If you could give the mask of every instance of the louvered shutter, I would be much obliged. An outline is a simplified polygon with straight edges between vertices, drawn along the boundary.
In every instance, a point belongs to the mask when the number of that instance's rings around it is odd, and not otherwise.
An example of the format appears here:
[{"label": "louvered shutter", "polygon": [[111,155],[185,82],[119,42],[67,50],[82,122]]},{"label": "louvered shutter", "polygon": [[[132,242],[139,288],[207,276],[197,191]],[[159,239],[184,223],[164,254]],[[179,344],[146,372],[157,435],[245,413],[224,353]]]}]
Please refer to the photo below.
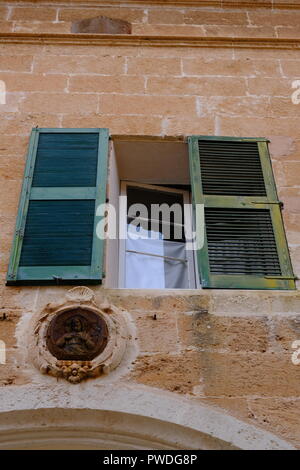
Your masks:
[{"label": "louvered shutter", "polygon": [[197,254],[198,266],[202,287],[215,288],[278,289],[295,289],[295,283],[281,215],[281,205],[278,199],[266,139],[192,136],[189,140],[190,165],[194,208],[196,204],[204,204],[205,226],[199,229],[204,231],[204,237],[198,237],[204,239],[204,246],[200,247]]},{"label": "louvered shutter", "polygon": [[98,205],[105,202],[106,194],[107,161],[108,151],[108,129],[33,129],[30,142],[16,226],[15,235],[7,278],[7,284],[61,283],[98,283],[102,280],[103,237],[96,236],[96,228],[99,218],[95,216]]}]

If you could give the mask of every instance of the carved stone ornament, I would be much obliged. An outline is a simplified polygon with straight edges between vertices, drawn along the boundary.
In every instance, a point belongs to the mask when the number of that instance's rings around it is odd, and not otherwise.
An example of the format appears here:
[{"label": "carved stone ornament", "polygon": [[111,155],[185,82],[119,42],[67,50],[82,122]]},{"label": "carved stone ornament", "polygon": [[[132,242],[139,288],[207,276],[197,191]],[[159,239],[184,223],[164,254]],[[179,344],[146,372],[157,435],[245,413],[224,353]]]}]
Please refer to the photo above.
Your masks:
[{"label": "carved stone ornament", "polygon": [[120,364],[125,351],[128,334],[122,311],[107,302],[97,306],[95,302],[93,291],[86,287],[79,286],[68,291],[64,302],[60,304],[48,304],[40,315],[34,329],[34,340],[31,348],[31,359],[42,373],[51,375],[58,378],[63,378],[74,384],[86,379],[95,377],[108,373]]}]

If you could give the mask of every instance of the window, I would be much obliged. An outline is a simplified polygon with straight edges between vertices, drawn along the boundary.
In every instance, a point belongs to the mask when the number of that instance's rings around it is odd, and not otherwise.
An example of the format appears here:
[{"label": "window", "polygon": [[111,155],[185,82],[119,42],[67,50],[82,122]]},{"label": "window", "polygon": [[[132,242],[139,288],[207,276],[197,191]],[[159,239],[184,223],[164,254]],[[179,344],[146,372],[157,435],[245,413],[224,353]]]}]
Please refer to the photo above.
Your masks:
[{"label": "window", "polygon": [[[30,144],[7,280],[7,284],[60,283],[101,283],[105,272],[105,286],[110,287],[141,288],[196,288],[295,289],[295,284],[281,214],[281,205],[278,199],[266,139],[221,137],[191,136],[187,141],[175,139],[157,141],[150,138],[114,140],[108,146],[108,129],[33,129]],[[113,207],[118,219],[115,239],[104,240],[104,213],[97,210],[107,199]],[[153,212],[153,205],[159,208],[161,204],[178,207],[179,212],[167,219],[159,212]],[[146,209],[146,214],[132,210],[138,203]],[[127,197],[125,205],[120,203],[120,197]],[[107,174],[108,155],[110,169]],[[196,242],[191,236],[196,232]]]}]

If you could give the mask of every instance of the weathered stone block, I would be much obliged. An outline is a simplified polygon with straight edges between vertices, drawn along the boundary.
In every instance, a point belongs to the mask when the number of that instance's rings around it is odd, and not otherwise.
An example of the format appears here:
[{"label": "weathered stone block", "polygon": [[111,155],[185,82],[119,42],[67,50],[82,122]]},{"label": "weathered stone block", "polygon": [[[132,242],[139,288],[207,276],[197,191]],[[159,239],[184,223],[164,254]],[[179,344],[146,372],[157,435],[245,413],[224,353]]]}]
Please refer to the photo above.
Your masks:
[{"label": "weathered stone block", "polygon": [[99,106],[100,112],[106,114],[114,113],[119,114],[128,114],[166,116],[175,116],[179,114],[192,116],[196,114],[195,98],[188,96],[178,96],[174,97],[164,96],[135,95],[134,97],[129,95],[113,95],[103,94],[100,95]]},{"label": "weathered stone block", "polygon": [[239,316],[242,314],[262,315],[264,316],[270,312],[270,307],[268,299],[268,292],[265,291],[257,292],[253,296],[253,292],[244,290],[236,290],[232,291],[228,290],[214,290],[212,298],[212,313],[229,314],[235,316]]},{"label": "weathered stone block", "polygon": [[299,392],[300,367],[293,364],[291,358],[291,354],[259,353],[254,352],[226,353],[205,352],[198,352],[200,359],[200,370],[204,385],[204,392],[206,396],[212,396],[216,397],[221,396],[231,397],[236,396],[243,397],[256,395],[263,397],[285,397],[298,396]]},{"label": "weathered stone block", "polygon": [[97,8],[62,8],[59,10],[58,17],[60,21],[74,21],[93,17],[102,16],[106,16],[112,18],[121,19],[130,22],[138,23],[143,21],[145,15],[144,13],[144,9],[140,8],[108,7],[106,8],[101,6]]},{"label": "weathered stone block", "polygon": [[246,11],[240,12],[216,11],[205,11],[189,10],[184,17],[184,22],[187,24],[206,24],[219,25],[248,25],[247,16]]},{"label": "weathered stone block", "polygon": [[7,90],[11,92],[32,92],[37,91],[54,92],[63,92],[67,85],[67,76],[62,74],[36,74],[20,73],[16,74],[8,73],[1,73],[1,79],[5,81]]},{"label": "weathered stone block", "polygon": [[32,66],[33,56],[27,55],[19,55],[21,56],[14,55],[10,55],[6,54],[8,55],[0,55],[0,72],[4,71],[16,72],[21,71],[26,72],[30,72]]},{"label": "weathered stone block", "polygon": [[300,436],[300,429],[299,425],[300,419],[300,399],[286,399],[288,400],[274,398],[274,399],[255,398],[248,400],[249,406],[253,415],[253,424],[257,424],[264,427],[271,432],[281,436],[295,445],[299,448]]},{"label": "weathered stone block", "polygon": [[14,24],[14,32],[22,33],[44,33],[61,34],[70,32],[71,23],[67,22],[46,22],[42,21],[33,23],[24,21],[15,21]]},{"label": "weathered stone block", "polygon": [[200,385],[200,376],[201,372],[199,368],[199,362],[197,353],[189,352],[183,356],[173,355],[167,355],[157,354],[150,356],[139,357],[135,362],[135,366],[132,375],[133,379],[138,382],[149,386],[166,389],[178,393],[193,393],[193,388]]},{"label": "weathered stone block", "polygon": [[147,58],[142,58],[138,57],[136,58],[129,58],[127,65],[127,73],[131,75],[181,75],[181,64],[179,58],[159,58],[155,59]]},{"label": "weathered stone block", "polygon": [[149,10],[148,15],[148,23],[153,24],[168,24],[179,25],[184,23],[184,19],[183,12],[176,9],[156,9],[154,10]]},{"label": "weathered stone block", "polygon": [[13,8],[10,14],[9,19],[15,21],[19,20],[24,21],[32,22],[37,21],[55,21],[56,17],[56,12],[57,10],[54,6],[53,8],[44,6],[41,8],[22,6],[17,6]]},{"label": "weathered stone block", "polygon": [[37,55],[34,67],[34,71],[42,73],[54,73],[73,74],[77,73],[106,75],[107,74],[122,74],[124,71],[125,58],[120,56],[116,57],[108,55],[101,56],[85,55],[76,55],[67,49],[66,54],[48,55]]},{"label": "weathered stone block", "polygon": [[290,26],[294,25],[297,26],[299,23],[299,12],[294,13],[292,12],[286,12],[277,10],[275,11],[253,11],[249,10],[249,19],[252,25],[263,25],[267,24],[277,26]]},{"label": "weathered stone block", "polygon": [[20,319],[20,311],[13,311],[2,307],[0,310],[0,340],[2,340],[6,343],[6,348],[11,348],[16,347],[16,341],[15,332],[17,324]]},{"label": "weathered stone block", "polygon": [[101,76],[96,76],[92,75],[87,77],[84,73],[81,75],[71,76],[69,88],[71,92],[85,92],[126,93],[144,93],[144,78],[140,76],[136,75],[124,76],[113,75]]},{"label": "weathered stone block", "polygon": [[193,134],[197,135],[200,128],[203,135],[212,135],[215,130],[215,118],[212,116],[199,117],[197,116],[186,116],[184,120],[179,116],[174,117],[168,117],[163,120],[164,125],[162,129],[164,134],[173,135],[188,135]]},{"label": "weathered stone block", "polygon": [[28,94],[20,106],[21,112],[27,113],[34,112],[39,113],[43,111],[46,106],[48,114],[52,114],[63,113],[61,114],[75,113],[79,109],[83,112],[87,113],[92,112],[92,113],[97,111],[97,99],[91,94],[77,94],[55,93],[50,94],[44,93],[36,93],[32,94]]},{"label": "weathered stone block", "polygon": [[6,364],[0,364],[0,386],[19,385],[25,384],[30,382],[29,377],[25,374],[20,365],[18,365],[16,357],[16,353],[14,349],[6,349]]},{"label": "weathered stone block", "polygon": [[287,317],[289,318],[284,318],[277,316],[272,319],[272,326],[270,338],[271,346],[275,351],[283,351],[289,353],[291,357],[291,355],[296,350],[292,348],[292,343],[297,340],[300,341],[300,314],[296,315]]},{"label": "weathered stone block", "polygon": [[138,345],[141,352],[157,352],[162,353],[177,352],[178,346],[176,316],[172,311],[167,313],[161,312],[156,313],[156,311],[148,312],[150,311],[144,311],[142,312],[136,312],[132,314],[137,330],[136,332]]},{"label": "weathered stone block", "polygon": [[268,328],[267,317],[223,317],[202,313],[196,313],[192,315],[182,315],[178,316],[178,332],[183,344],[187,346],[194,346],[200,349],[219,350],[233,352],[245,352],[250,351],[265,352],[268,347]]},{"label": "weathered stone block", "polygon": [[260,37],[266,37],[270,38],[273,37],[277,37],[276,32],[276,27],[267,25],[258,27],[258,26],[253,27],[249,25],[206,25],[204,26],[206,33],[206,35],[210,37],[250,37],[254,35],[259,38]]},{"label": "weathered stone block", "polygon": [[179,36],[181,35],[186,36],[204,36],[206,35],[204,26],[192,25],[161,25],[133,24],[133,34],[138,35],[151,35],[172,36],[174,35]]},{"label": "weathered stone block", "polygon": [[92,113],[85,116],[78,116],[78,114],[64,115],[62,121],[62,127],[76,127],[80,128],[91,127],[109,127],[111,134],[136,135],[140,134],[143,135],[161,135],[163,119],[152,116],[141,115],[141,116],[101,114],[96,114]]}]

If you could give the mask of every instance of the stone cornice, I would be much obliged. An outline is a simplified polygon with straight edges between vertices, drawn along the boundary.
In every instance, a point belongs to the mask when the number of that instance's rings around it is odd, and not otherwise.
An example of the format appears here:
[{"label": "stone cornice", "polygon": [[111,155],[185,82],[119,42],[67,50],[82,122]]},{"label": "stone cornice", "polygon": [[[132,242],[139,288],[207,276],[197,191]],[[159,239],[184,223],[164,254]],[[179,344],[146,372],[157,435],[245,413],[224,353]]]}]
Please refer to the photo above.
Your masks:
[{"label": "stone cornice", "polygon": [[285,49],[300,50],[300,37],[295,39],[275,38],[260,38],[214,37],[176,36],[118,35],[80,34],[20,33],[0,33],[0,44],[35,44],[74,45],[99,46],[138,46],[143,47],[147,46],[166,47],[205,47],[242,48]]},{"label": "stone cornice", "polygon": [[52,5],[68,5],[72,4],[83,7],[92,6],[94,7],[99,6],[143,6],[141,7],[156,5],[168,6],[193,7],[238,8],[260,8],[283,9],[300,9],[300,3],[298,4],[292,1],[288,2],[277,0],[262,0],[254,2],[251,0],[151,0],[149,1],[137,0],[68,0],[9,0],[6,2],[11,4],[16,3],[19,7],[23,4],[36,4],[36,3]]}]

